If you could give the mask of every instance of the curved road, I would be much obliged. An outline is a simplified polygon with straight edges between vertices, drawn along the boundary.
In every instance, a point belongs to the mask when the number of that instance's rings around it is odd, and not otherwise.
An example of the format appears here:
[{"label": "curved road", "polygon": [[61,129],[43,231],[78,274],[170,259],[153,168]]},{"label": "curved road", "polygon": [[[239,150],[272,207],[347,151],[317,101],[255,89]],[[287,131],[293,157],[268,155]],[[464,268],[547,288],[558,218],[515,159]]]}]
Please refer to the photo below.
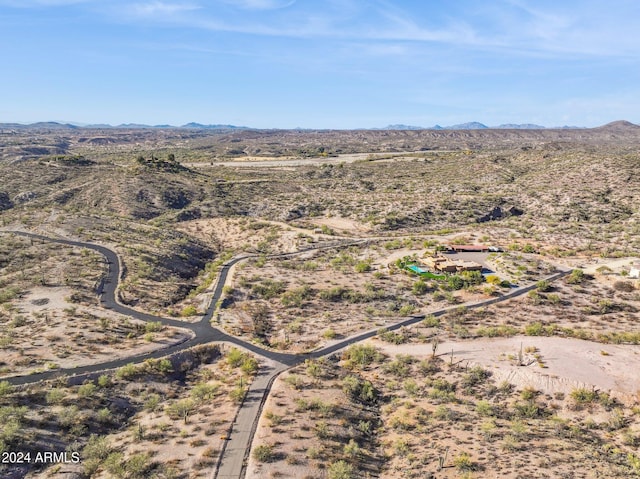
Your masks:
[{"label": "curved road", "polygon": [[147,359],[163,357],[197,345],[215,342],[226,342],[239,346],[259,355],[287,365],[297,364],[301,359],[295,355],[268,351],[256,345],[227,334],[212,326],[210,322],[217,303],[221,296],[230,268],[235,264],[249,257],[245,256],[234,258],[222,266],[210,304],[201,320],[195,323],[188,323],[141,312],[119,303],[116,298],[121,271],[118,255],[112,250],[104,246],[90,243],[48,237],[37,234],[18,231],[3,231],[3,233],[14,234],[35,239],[94,250],[104,256],[108,267],[99,289],[100,301],[104,307],[139,320],[147,322],[159,322],[164,325],[190,331],[193,337],[182,342],[152,352],[74,368],[63,368],[39,373],[2,378],[10,383],[16,385],[33,383],[43,380],[63,376],[92,373],[121,367],[130,363],[140,363]]},{"label": "curved road", "polygon": [[[230,268],[235,264],[253,256],[249,255],[235,257],[222,266],[209,306],[200,321],[193,324],[140,312],[117,302],[117,293],[121,272],[119,257],[112,249],[96,244],[49,237],[37,234],[19,231],[2,231],[1,233],[14,234],[35,239],[94,250],[104,257],[108,267],[99,287],[100,301],[104,307],[145,322],[159,322],[167,326],[189,330],[193,336],[189,339],[152,352],[74,368],[66,368],[22,376],[15,376],[2,379],[14,385],[28,384],[57,377],[93,373],[118,368],[130,363],[137,363],[166,356],[197,345],[215,342],[225,342],[241,347],[268,360],[271,364],[263,369],[251,384],[246,396],[237,414],[212,475],[218,478],[243,478],[246,472],[246,462],[263,404],[277,375],[309,358],[319,358],[336,352],[348,346],[376,336],[378,329],[358,334],[316,351],[302,354],[288,354],[271,351],[223,332],[211,325],[212,317],[225,285]],[[535,284],[515,289],[503,296],[465,305],[469,308],[476,308],[507,300],[525,293],[535,288]],[[268,257],[275,258],[288,257],[306,252],[312,249],[328,249],[364,243],[371,240],[362,239],[349,242],[338,242],[291,253],[275,254]],[[425,316],[414,316],[387,327],[389,331],[420,322]],[[566,275],[572,270],[563,270],[546,278],[550,282]],[[435,316],[442,316],[460,305],[429,313]]]}]

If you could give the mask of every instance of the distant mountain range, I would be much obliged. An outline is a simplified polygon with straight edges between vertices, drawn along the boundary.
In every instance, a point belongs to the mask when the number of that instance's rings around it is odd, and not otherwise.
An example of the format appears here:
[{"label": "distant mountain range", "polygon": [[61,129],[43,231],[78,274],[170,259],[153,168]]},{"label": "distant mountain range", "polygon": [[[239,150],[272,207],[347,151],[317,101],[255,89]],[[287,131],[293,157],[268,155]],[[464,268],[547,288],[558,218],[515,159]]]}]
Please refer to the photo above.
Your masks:
[{"label": "distant mountain range", "polygon": [[[60,122],[38,122],[30,124],[10,123],[0,123],[0,128],[5,129],[92,129],[172,129],[176,128],[210,130],[258,130],[258,128],[225,124],[204,124],[192,122],[179,126],[165,124],[159,125],[151,125],[130,123],[113,126],[108,124],[79,124]],[[426,127],[398,124],[394,124],[381,128],[363,128],[359,130],[472,130],[495,129],[518,129],[523,130],[546,129],[580,129],[585,127],[571,126],[565,126],[548,128],[544,126],[529,123],[521,124],[503,124],[496,126],[488,126],[479,122],[470,122],[443,127],[439,125],[431,127]],[[597,128],[619,129],[640,128],[640,126],[620,119]],[[306,130],[301,128],[297,130]]]},{"label": "distant mountain range", "polygon": [[11,123],[0,123],[0,128],[5,128],[24,129],[28,128],[37,129],[173,129],[177,128],[194,129],[223,130],[250,129],[254,129],[249,127],[223,124],[202,124],[193,122],[180,126],[176,126],[167,124],[157,125],[152,125],[131,123],[115,125],[105,124],[81,124],[58,122],[38,122],[29,124]]},{"label": "distant mountain range", "polygon": [[224,124],[206,124],[208,125],[192,122],[186,124],[181,126],[180,128],[205,129],[212,129],[217,130],[224,129],[222,130],[231,129],[252,129],[249,127]]},{"label": "distant mountain range", "polygon": [[[436,125],[432,127],[424,127],[398,124],[390,125],[380,129],[387,130],[466,130],[489,129],[547,129],[547,127],[535,124],[528,123],[524,124],[503,124],[496,126],[488,126],[479,122],[468,122],[444,127],[439,125]],[[553,129],[563,128],[564,129],[568,128],[575,129],[581,128],[583,127],[571,126],[565,126],[561,127],[553,127]]]}]

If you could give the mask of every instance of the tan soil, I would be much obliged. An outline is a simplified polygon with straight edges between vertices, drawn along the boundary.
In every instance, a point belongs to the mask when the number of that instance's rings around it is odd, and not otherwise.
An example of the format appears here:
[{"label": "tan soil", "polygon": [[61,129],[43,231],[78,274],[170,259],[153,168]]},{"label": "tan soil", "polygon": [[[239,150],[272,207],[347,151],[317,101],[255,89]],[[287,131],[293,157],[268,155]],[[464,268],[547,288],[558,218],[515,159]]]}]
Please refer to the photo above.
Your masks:
[{"label": "tan soil", "polygon": [[[566,394],[577,387],[595,388],[627,402],[640,401],[640,346],[630,345],[611,345],[569,338],[516,336],[511,338],[479,339],[468,341],[446,341],[439,344],[437,354],[448,361],[453,350],[453,361],[470,365],[480,365],[492,372],[498,383],[505,380],[521,388],[530,386],[550,394],[561,392]],[[422,358],[430,357],[432,353],[432,344],[412,344],[394,345],[375,340],[371,342],[388,355],[406,354]],[[518,366],[518,356],[521,346],[524,352],[528,348],[536,348],[544,367],[529,353],[523,353],[525,366]]]},{"label": "tan soil", "polygon": [[[15,342],[13,346],[3,357],[4,366],[2,375],[27,374],[43,368],[71,368],[149,352],[185,340],[192,333],[172,328],[164,328],[146,337],[142,333],[133,338],[120,330],[123,325],[132,332],[136,325],[142,325],[144,330],[144,323],[114,312],[93,306],[71,303],[66,300],[73,292],[71,288],[64,287],[34,287],[22,298],[15,302],[16,311],[27,318],[26,325],[14,328]],[[105,327],[101,325],[101,320],[105,322]]]}]

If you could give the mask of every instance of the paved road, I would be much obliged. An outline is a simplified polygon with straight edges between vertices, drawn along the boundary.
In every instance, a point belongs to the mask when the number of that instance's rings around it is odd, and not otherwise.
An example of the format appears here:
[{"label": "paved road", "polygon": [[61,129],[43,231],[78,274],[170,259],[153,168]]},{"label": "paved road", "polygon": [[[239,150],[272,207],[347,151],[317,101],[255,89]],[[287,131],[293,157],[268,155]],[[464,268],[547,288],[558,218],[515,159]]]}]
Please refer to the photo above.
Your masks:
[{"label": "paved road", "polygon": [[[264,370],[262,375],[251,385],[248,395],[247,403],[242,404],[232,426],[228,441],[221,452],[220,459],[212,475],[212,479],[244,478],[246,474],[246,466],[253,438],[264,403],[267,398],[274,380],[280,373],[289,368],[277,363],[275,367]],[[333,354],[351,345],[371,338],[377,335],[379,328],[352,336],[332,345],[313,352],[299,355],[296,362],[288,367],[293,366],[308,358],[316,359]],[[533,284],[528,286],[514,289],[505,295],[474,303],[467,303],[466,307],[472,309],[478,308],[517,297],[535,289],[537,285]],[[415,324],[423,320],[425,316],[421,315],[408,318],[387,327],[388,330],[394,330]],[[569,274],[571,270],[565,270],[546,277],[547,281],[553,281]],[[457,305],[430,313],[437,317],[441,316],[461,306]]]},{"label": "paved road", "polygon": [[[137,364],[149,359],[158,359],[194,346],[214,342],[226,342],[245,349],[257,355],[292,367],[304,359],[299,356],[267,350],[256,345],[225,333],[211,325],[211,320],[225,285],[230,268],[237,263],[254,255],[244,255],[233,258],[221,267],[215,289],[207,310],[199,322],[190,323],[145,313],[123,305],[117,299],[117,290],[121,276],[121,265],[117,253],[107,247],[91,243],[51,237],[22,231],[1,231],[0,233],[13,234],[43,241],[90,249],[99,253],[104,257],[108,268],[100,284],[98,293],[103,307],[145,322],[159,322],[167,326],[188,330],[192,334],[189,339],[149,353],[133,355],[119,359],[72,368],[64,368],[26,375],[2,378],[14,385],[29,384],[58,377],[88,374],[118,368],[131,363]],[[344,241],[339,240],[292,253],[269,255],[273,258],[283,258],[305,253],[310,250],[320,250],[341,247],[366,242],[366,240],[359,239]]]},{"label": "paved road", "polygon": [[233,265],[247,258],[247,256],[236,257],[223,265],[207,311],[200,321],[192,323],[166,318],[141,312],[119,303],[116,298],[121,269],[119,258],[113,250],[101,245],[58,238],[52,238],[36,234],[18,231],[4,231],[4,233],[10,233],[35,239],[94,250],[104,256],[108,267],[100,286],[100,301],[104,307],[139,320],[147,322],[159,322],[164,325],[190,331],[192,337],[184,341],[152,352],[74,368],[63,368],[29,375],[8,377],[3,379],[14,385],[27,384],[58,377],[91,373],[118,368],[130,363],[140,363],[151,358],[155,359],[169,355],[197,345],[215,342],[227,342],[246,349],[256,354],[287,365],[296,364],[300,359],[294,355],[268,351],[258,346],[227,334],[212,326],[210,322],[217,302],[220,298],[230,269]]},{"label": "paved road", "polygon": [[260,372],[251,384],[244,400],[238,411],[228,434],[229,440],[224,444],[217,464],[212,473],[212,478],[225,479],[244,477],[246,464],[251,445],[264,404],[269,394],[272,385],[277,376],[290,367],[281,363],[272,362],[262,367]]},{"label": "paved road", "polygon": [[[56,377],[93,373],[120,367],[130,363],[139,363],[150,358],[160,358],[196,345],[214,342],[225,342],[241,347],[263,358],[269,364],[261,370],[251,385],[229,432],[229,440],[225,443],[218,462],[212,474],[212,478],[243,478],[246,472],[246,462],[262,408],[277,375],[283,371],[302,362],[308,358],[320,358],[334,353],[358,342],[374,337],[378,329],[352,336],[330,346],[308,353],[296,355],[274,352],[227,334],[212,326],[211,321],[231,266],[252,256],[238,256],[223,265],[210,303],[202,319],[196,323],[188,323],[140,312],[117,302],[117,291],[121,270],[119,258],[113,250],[101,245],[56,238],[20,231],[3,231],[35,239],[90,249],[104,255],[108,268],[98,291],[103,306],[139,320],[160,322],[165,325],[189,330],[192,335],[190,339],[153,352],[76,368],[62,369],[24,376],[4,378],[12,384],[26,384]],[[465,305],[469,308],[476,308],[507,300],[525,293],[535,288],[535,284],[515,289],[503,296]],[[371,241],[359,239],[351,241],[338,241],[309,249],[328,249]],[[425,316],[414,316],[387,327],[389,331],[420,322]],[[545,278],[552,281],[569,274],[570,270],[564,270]],[[430,313],[439,317],[461,306],[455,306]],[[270,256],[274,258],[292,256],[309,250]]]}]

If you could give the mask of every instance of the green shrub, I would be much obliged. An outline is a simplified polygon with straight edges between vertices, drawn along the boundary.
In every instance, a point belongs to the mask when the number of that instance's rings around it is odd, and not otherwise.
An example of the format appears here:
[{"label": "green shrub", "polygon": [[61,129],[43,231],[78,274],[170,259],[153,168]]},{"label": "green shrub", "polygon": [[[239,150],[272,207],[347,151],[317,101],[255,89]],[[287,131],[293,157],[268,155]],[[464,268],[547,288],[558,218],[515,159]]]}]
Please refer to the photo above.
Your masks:
[{"label": "green shrub", "polygon": [[527,295],[528,299],[533,303],[531,304],[537,305],[541,304],[543,301],[543,296],[541,296],[537,290],[532,290],[527,293]]},{"label": "green shrub", "polygon": [[219,389],[219,385],[210,384],[206,383],[197,383],[193,388],[191,392],[191,396],[196,402],[201,403],[205,402],[214,398],[217,393]]},{"label": "green shrub", "polygon": [[432,315],[428,315],[422,322],[423,325],[427,327],[436,327],[436,328],[440,326],[440,322],[439,318]]},{"label": "green shrub", "polygon": [[534,401],[528,401],[524,403],[515,403],[514,408],[515,412],[518,417],[530,418],[530,419],[542,417],[546,414],[543,407]]},{"label": "green shrub", "polygon": [[351,303],[358,303],[363,302],[369,300],[364,295],[358,292],[346,287],[339,286],[326,290],[320,291],[319,296],[321,299],[332,302],[347,301]]},{"label": "green shrub", "polygon": [[172,361],[166,358],[163,358],[157,362],[156,367],[159,372],[163,374],[168,374],[172,372],[173,372],[173,366]]},{"label": "green shrub", "polygon": [[102,375],[98,377],[98,386],[102,388],[107,388],[111,386],[112,385],[111,378],[111,377],[105,374]]},{"label": "green shrub", "polygon": [[183,399],[175,402],[169,405],[166,409],[167,414],[173,419],[182,419],[187,425],[189,416],[194,412],[196,408],[196,404],[194,400],[190,399]]},{"label": "green shrub", "polygon": [[389,362],[384,365],[384,371],[389,374],[391,374],[397,377],[406,377],[410,374],[410,369],[408,365],[404,361],[396,359],[396,360]]},{"label": "green shrub", "polygon": [[456,275],[452,275],[447,278],[446,283],[447,289],[452,290],[458,290],[462,289],[465,285],[464,281],[460,276]]},{"label": "green shrub", "polygon": [[506,325],[501,325],[502,326],[479,327],[475,332],[478,336],[487,337],[510,337],[515,335],[519,333],[518,329],[512,326]]},{"label": "green shrub", "polygon": [[301,307],[304,301],[312,296],[313,293],[310,287],[306,285],[304,286],[284,292],[281,297],[282,304],[286,307]]},{"label": "green shrub", "polygon": [[530,387],[525,387],[521,392],[521,398],[527,401],[531,401],[535,399],[539,393],[538,391]]},{"label": "green shrub", "polygon": [[476,411],[479,415],[484,416],[492,416],[494,415],[494,411],[493,406],[487,401],[483,400],[476,402]]},{"label": "green shrub", "polygon": [[540,336],[544,334],[544,328],[542,323],[540,322],[534,322],[534,323],[526,325],[524,331],[526,335],[531,336]]},{"label": "green shrub", "polygon": [[640,477],[640,457],[630,452],[627,456],[627,460],[631,469],[634,473],[635,475],[639,475]]},{"label": "green shrub", "polygon": [[347,349],[343,354],[343,359],[348,361],[352,364],[362,367],[366,366],[381,360],[383,356],[374,346],[362,344],[354,344]]},{"label": "green shrub", "polygon": [[124,366],[123,366],[116,371],[116,378],[125,380],[130,379],[137,375],[139,371],[135,365],[130,363]]},{"label": "green shrub", "polygon": [[417,296],[425,294],[428,290],[428,285],[424,280],[420,279],[413,283],[412,288],[412,293]]},{"label": "green shrub", "polygon": [[11,384],[7,381],[0,381],[0,398],[8,395],[12,392],[13,388]]},{"label": "green shrub", "polygon": [[571,272],[566,281],[570,284],[581,284],[585,278],[584,271],[579,269],[576,269]]},{"label": "green shrub", "polygon": [[354,268],[357,273],[363,273],[371,271],[371,260],[365,260],[357,262]]},{"label": "green shrub", "polygon": [[130,456],[123,464],[125,472],[124,477],[131,478],[136,478],[149,477],[148,472],[152,465],[151,459],[149,453],[138,453]]},{"label": "green shrub", "polygon": [[103,461],[105,461],[112,451],[112,448],[107,437],[101,436],[91,435],[87,443],[83,449],[82,454],[83,459],[82,463],[85,475],[91,477],[98,469]]},{"label": "green shrub", "polygon": [[430,385],[436,390],[446,392],[454,392],[456,388],[456,384],[450,382],[445,379],[438,378],[431,381]]},{"label": "green shrub", "polygon": [[78,395],[81,397],[86,398],[90,398],[95,392],[97,388],[97,386],[92,382],[86,382],[85,384],[81,385],[78,389]]},{"label": "green shrub", "polygon": [[272,412],[272,411],[269,410],[265,412],[265,418],[270,421],[270,427],[276,427],[282,423],[283,417]]},{"label": "green shrub", "polygon": [[[145,332],[148,333],[159,332],[163,330],[164,326],[161,322],[157,321],[158,322],[149,322],[145,324]],[[189,316],[193,315],[194,314],[190,314]]]},{"label": "green shrub", "polygon": [[350,399],[355,402],[360,402],[366,404],[372,404],[376,402],[378,395],[378,393],[371,382],[367,380],[363,380],[355,376],[351,375],[344,378],[343,383],[343,390]]},{"label": "green shrub", "polygon": [[244,399],[245,395],[247,391],[243,386],[238,386],[229,392],[229,395],[232,401],[237,404],[241,403]]},{"label": "green shrub", "polygon": [[417,383],[412,379],[407,379],[403,384],[403,388],[406,393],[410,396],[413,397],[418,395],[420,391],[420,389]]},{"label": "green shrub", "polygon": [[458,401],[455,392],[446,391],[438,389],[433,389],[428,392],[427,396],[436,404],[447,403],[454,403]]},{"label": "green shrub", "polygon": [[465,472],[469,471],[473,471],[477,469],[477,465],[472,461],[471,456],[467,453],[463,452],[453,458],[453,463],[456,468],[461,471]]},{"label": "green shrub", "polygon": [[322,334],[323,337],[328,340],[336,338],[337,334],[335,330],[331,329],[326,329]]},{"label": "green shrub", "polygon": [[352,465],[343,460],[339,460],[339,461],[331,463],[328,468],[328,479],[354,479],[355,475],[354,469]]},{"label": "green shrub", "polygon": [[62,403],[66,397],[67,393],[64,389],[58,388],[53,388],[47,392],[45,397],[47,404],[58,405]]},{"label": "green shrub", "polygon": [[317,262],[313,261],[305,261],[302,265],[301,269],[304,271],[314,271],[318,270],[319,266]]},{"label": "green shrub", "polygon": [[[329,226],[325,225],[321,225],[321,227],[320,229],[322,234],[329,235],[335,235],[335,233]],[[323,153],[325,152],[320,152]]]},{"label": "green shrub", "polygon": [[536,283],[536,289],[541,292],[546,292],[550,290],[551,289],[551,285],[549,281],[547,280],[541,280]]},{"label": "green shrub", "polygon": [[388,250],[392,250],[399,249],[403,247],[402,243],[400,240],[396,239],[385,243],[384,248]]},{"label": "green shrub", "polygon": [[258,371],[259,365],[258,361],[252,356],[247,355],[242,362],[240,368],[242,372],[248,375],[252,375]]},{"label": "green shrub", "polygon": [[255,460],[259,462],[272,462],[275,458],[274,449],[273,445],[264,444],[256,447],[253,451],[252,455]]},{"label": "green shrub", "polygon": [[410,304],[406,304],[401,307],[398,311],[398,315],[401,316],[408,316],[415,312],[416,311],[416,307],[415,306]]},{"label": "green shrub", "polygon": [[547,299],[549,303],[553,305],[557,305],[560,304],[561,300],[559,295],[555,293],[552,293],[547,295]]},{"label": "green shrub", "polygon": [[482,284],[484,281],[484,277],[480,271],[463,271],[460,275],[463,282],[463,287],[468,288],[472,286]]},{"label": "green shrub", "polygon": [[156,411],[160,403],[161,398],[158,394],[152,393],[147,396],[144,403],[144,408],[149,411]]},{"label": "green shrub", "polygon": [[226,355],[226,360],[229,365],[234,368],[241,366],[245,358],[245,354],[237,348],[233,347],[228,352]]},{"label": "green shrub", "polygon": [[20,295],[20,291],[21,290],[16,287],[11,287],[7,288],[3,288],[0,292],[0,304],[8,302]]},{"label": "green shrub", "polygon": [[304,384],[304,382],[300,376],[295,374],[289,374],[282,380],[288,385],[295,390],[297,390],[301,389]]},{"label": "green shrub", "polygon": [[196,307],[192,305],[189,305],[182,309],[182,310],[180,314],[182,317],[187,317],[194,316],[198,314]]},{"label": "green shrub", "polygon": [[389,331],[384,328],[378,331],[378,337],[383,341],[395,344],[404,344],[409,340],[409,336],[406,330],[402,330],[399,332]]},{"label": "green shrub", "polygon": [[264,299],[270,299],[274,298],[278,296],[285,291],[286,287],[286,283],[282,281],[277,281],[269,279],[265,279],[260,283],[252,285],[251,292]]},{"label": "green shrub", "polygon": [[[570,396],[576,404],[582,405],[591,403],[600,402],[601,398],[607,403],[608,395],[605,393],[599,393],[594,389],[580,388],[576,388],[571,391]],[[603,396],[607,396],[606,398]]]}]

